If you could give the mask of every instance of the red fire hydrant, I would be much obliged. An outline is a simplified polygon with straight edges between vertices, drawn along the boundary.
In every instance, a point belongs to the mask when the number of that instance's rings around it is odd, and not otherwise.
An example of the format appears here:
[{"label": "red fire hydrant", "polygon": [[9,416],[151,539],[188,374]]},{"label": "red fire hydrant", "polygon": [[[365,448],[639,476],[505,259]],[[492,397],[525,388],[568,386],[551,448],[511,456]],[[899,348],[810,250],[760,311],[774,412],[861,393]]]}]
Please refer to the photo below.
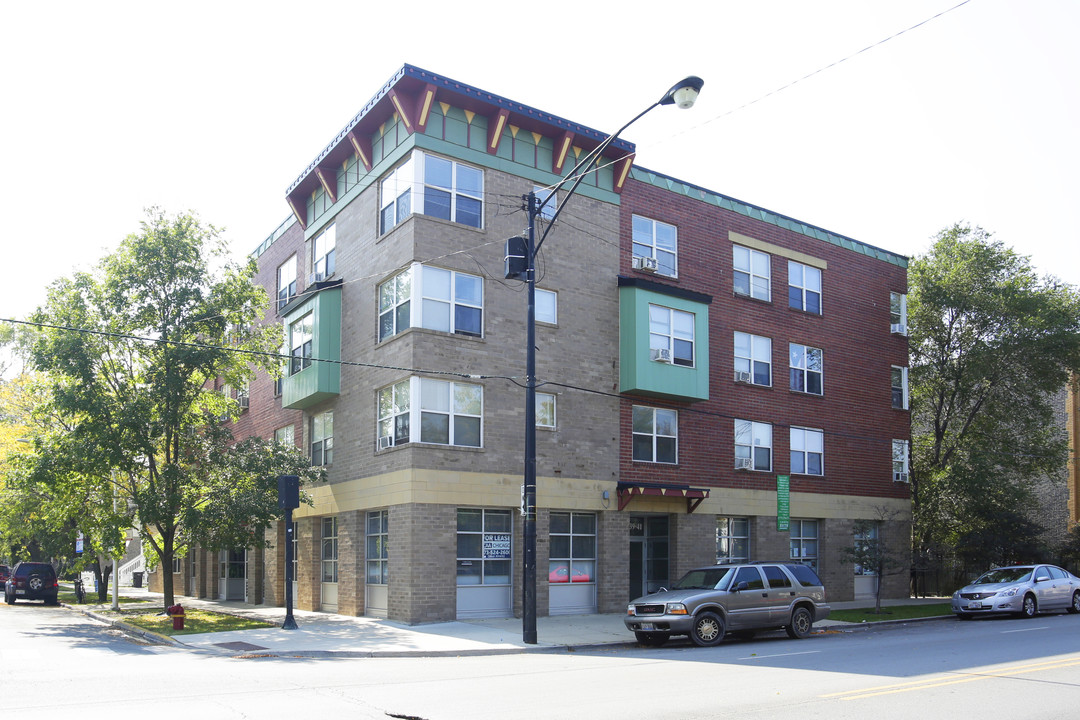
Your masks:
[{"label": "red fire hydrant", "polygon": [[176,604],[167,608],[166,613],[172,617],[173,630],[183,630],[185,614],[182,605]]}]

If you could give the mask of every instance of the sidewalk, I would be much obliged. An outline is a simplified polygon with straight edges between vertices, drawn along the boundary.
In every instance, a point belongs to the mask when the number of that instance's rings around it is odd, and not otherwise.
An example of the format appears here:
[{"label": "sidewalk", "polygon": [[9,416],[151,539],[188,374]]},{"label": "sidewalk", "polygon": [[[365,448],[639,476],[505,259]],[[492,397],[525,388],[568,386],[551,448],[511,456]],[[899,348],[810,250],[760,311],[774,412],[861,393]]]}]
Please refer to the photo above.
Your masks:
[{"label": "sidewalk", "polygon": [[[236,656],[255,655],[298,657],[371,657],[490,655],[527,652],[563,652],[579,649],[617,648],[636,644],[633,634],[624,627],[621,614],[607,614],[537,617],[537,645],[522,642],[522,620],[518,618],[464,620],[417,625],[408,625],[390,620],[297,610],[292,613],[298,629],[282,630],[285,608],[179,597],[177,601],[186,608],[203,608],[262,620],[274,624],[271,628],[187,635],[170,638],[135,629],[88,609],[77,608],[97,618],[139,633],[151,641],[210,653]],[[814,624],[815,631],[865,628],[869,625],[825,620]],[[138,588],[121,588],[121,596],[161,601],[162,595]],[[882,601],[886,605],[947,602],[943,597]],[[831,603],[833,609],[868,607],[866,601]]]}]

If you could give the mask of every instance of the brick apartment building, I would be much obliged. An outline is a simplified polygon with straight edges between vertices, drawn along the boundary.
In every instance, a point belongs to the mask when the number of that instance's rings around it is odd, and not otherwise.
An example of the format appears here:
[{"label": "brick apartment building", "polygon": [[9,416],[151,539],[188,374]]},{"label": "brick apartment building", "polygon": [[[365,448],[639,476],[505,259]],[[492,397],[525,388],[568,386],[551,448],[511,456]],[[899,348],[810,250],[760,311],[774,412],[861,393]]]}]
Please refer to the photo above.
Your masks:
[{"label": "brick apartment building", "polygon": [[[630,598],[674,581],[686,568],[719,560],[796,558],[816,566],[835,601],[873,593],[873,579],[843,559],[857,520],[880,520],[875,531],[903,557],[909,544],[907,345],[905,326],[906,258],[633,165],[632,144],[619,140],[568,202],[538,257],[537,342],[538,614],[621,612]],[[247,404],[235,431],[295,443],[328,469],[328,483],[308,489],[315,503],[295,511],[296,603],[299,608],[418,622],[520,614],[526,286],[503,278],[504,244],[526,226],[521,196],[554,185],[606,134],[411,66],[403,66],[295,181],[285,197],[294,214],[257,249],[258,280],[273,298],[267,320],[283,325],[288,362],[281,381],[260,375],[242,393]],[[273,548],[192,554],[176,566],[178,593],[284,604],[284,524],[267,531]],[[886,596],[906,595],[907,571],[884,579]]]}]

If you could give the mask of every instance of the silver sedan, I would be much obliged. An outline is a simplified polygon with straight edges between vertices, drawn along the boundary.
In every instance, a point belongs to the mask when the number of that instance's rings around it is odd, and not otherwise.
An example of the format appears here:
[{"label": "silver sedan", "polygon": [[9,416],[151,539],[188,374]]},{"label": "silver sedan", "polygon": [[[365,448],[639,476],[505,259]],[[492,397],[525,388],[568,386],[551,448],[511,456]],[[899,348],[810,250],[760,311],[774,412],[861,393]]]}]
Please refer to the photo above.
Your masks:
[{"label": "silver sedan", "polygon": [[1066,611],[1072,613],[1080,613],[1080,578],[1056,566],[1041,564],[1013,566],[996,568],[983,574],[972,583],[955,592],[952,598],[952,610],[958,619],[969,619],[975,616],[996,613],[1009,613],[1024,617],[1032,617],[1041,612]]}]

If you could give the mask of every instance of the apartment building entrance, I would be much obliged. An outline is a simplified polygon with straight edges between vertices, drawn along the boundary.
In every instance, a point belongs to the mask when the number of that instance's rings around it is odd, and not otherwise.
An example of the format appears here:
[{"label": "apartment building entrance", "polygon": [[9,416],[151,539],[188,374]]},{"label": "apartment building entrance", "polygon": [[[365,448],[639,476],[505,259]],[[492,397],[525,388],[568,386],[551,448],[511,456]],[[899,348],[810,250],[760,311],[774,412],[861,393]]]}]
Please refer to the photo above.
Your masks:
[{"label": "apartment building entrance", "polygon": [[218,598],[228,601],[233,600],[246,601],[246,549],[239,549],[221,550],[219,558],[220,572],[219,579]]},{"label": "apartment building entrance", "polygon": [[629,522],[630,549],[629,586],[629,599],[633,599],[649,593],[658,591],[661,587],[670,587],[669,570],[669,517],[665,515],[631,515]]}]

